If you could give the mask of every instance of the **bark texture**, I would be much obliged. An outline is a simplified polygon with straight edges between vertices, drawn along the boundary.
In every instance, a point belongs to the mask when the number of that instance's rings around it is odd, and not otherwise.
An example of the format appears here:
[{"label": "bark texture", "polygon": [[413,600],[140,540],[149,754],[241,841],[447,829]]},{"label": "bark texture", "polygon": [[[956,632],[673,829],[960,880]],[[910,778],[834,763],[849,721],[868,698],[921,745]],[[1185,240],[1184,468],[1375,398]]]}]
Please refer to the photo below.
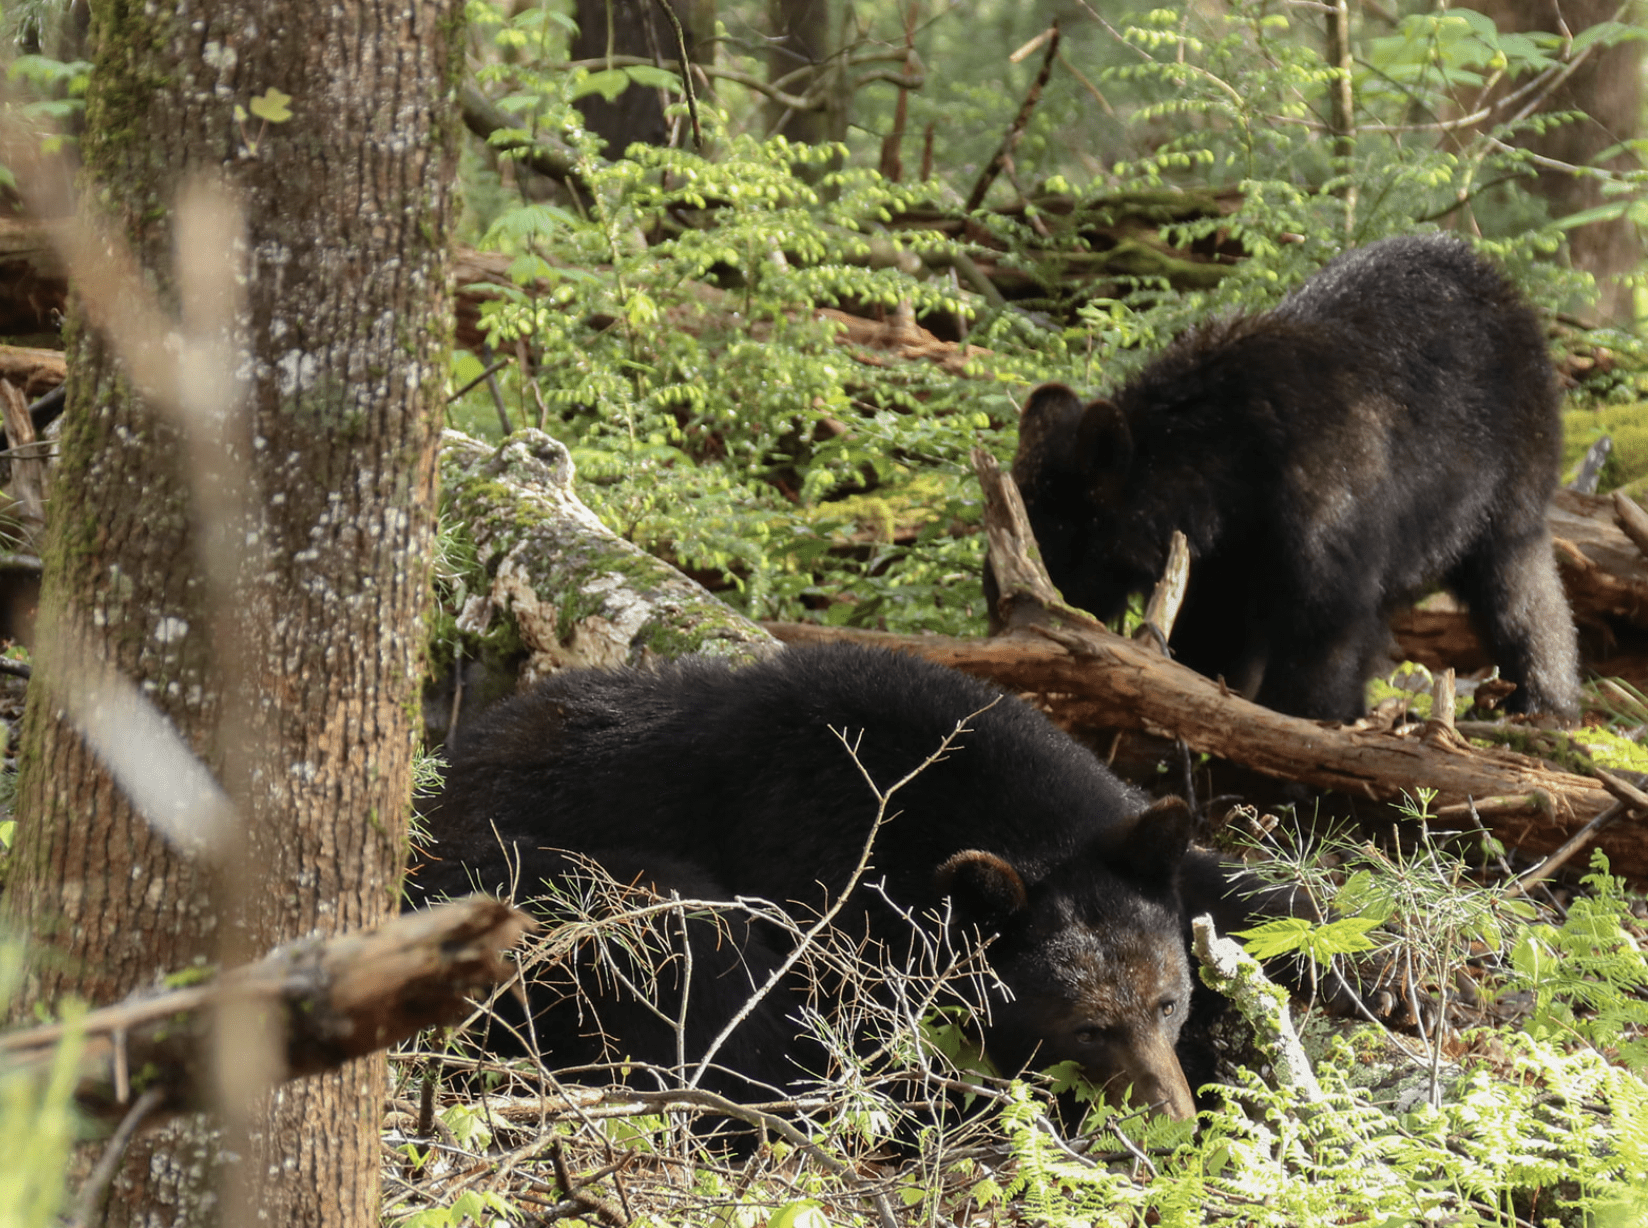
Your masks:
[{"label": "bark texture", "polygon": [[[452,103],[459,11],[451,0],[413,0],[404,6],[264,0],[148,6],[128,0],[94,5],[95,72],[87,109],[87,201],[123,233],[162,300],[176,307],[171,202],[186,175],[217,177],[244,206],[247,311],[234,338],[247,393],[252,490],[244,492],[249,565],[233,577],[244,689],[229,697],[212,653],[194,500],[179,433],[136,395],[106,339],[81,326],[71,336],[72,390],[46,552],[45,616],[139,685],[221,778],[226,760],[220,726],[230,698],[250,714],[232,752],[248,847],[238,877],[257,884],[215,908],[209,868],[169,846],[138,817],[54,703],[52,673],[31,689],[21,748],[18,846],[4,902],[5,920],[34,932],[43,950],[32,987],[47,1001],[72,993],[97,1004],[114,1001],[160,972],[211,959],[221,950],[264,950],[300,935],[373,925],[397,906],[434,503],[439,405],[449,333],[448,240],[456,133]],[[254,1120],[245,1170],[260,1212],[277,1223],[365,1226],[376,1223],[378,1126],[387,1070],[380,1056],[278,1091]],[[210,1178],[231,1159],[196,1117],[140,1140],[111,1189],[103,1223],[157,1225],[206,1223],[218,1215]],[[234,113],[274,88],[291,97],[291,119],[270,126]]]}]

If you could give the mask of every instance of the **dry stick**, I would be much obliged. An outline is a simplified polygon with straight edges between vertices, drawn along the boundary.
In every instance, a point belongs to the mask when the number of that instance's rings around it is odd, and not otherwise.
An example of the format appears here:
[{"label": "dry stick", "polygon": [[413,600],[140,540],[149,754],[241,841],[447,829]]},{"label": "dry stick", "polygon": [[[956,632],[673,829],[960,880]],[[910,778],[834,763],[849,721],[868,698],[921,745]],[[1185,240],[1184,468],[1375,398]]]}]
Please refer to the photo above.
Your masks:
[{"label": "dry stick", "polygon": [[144,1120],[166,1099],[166,1093],[160,1087],[154,1086],[145,1090],[132,1105],[107,1143],[96,1165],[77,1193],[74,1209],[61,1228],[86,1228],[98,1213],[108,1188],[112,1182],[129,1144]]},{"label": "dry stick", "polygon": [[1025,98],[1016,117],[991,160],[986,166],[974,186],[964,206],[964,212],[970,214],[979,208],[989,188],[1016,146],[1037,104],[1049,78],[1061,37],[1056,21],[1051,27],[1046,50],[1040,70]]},{"label": "dry stick", "polygon": [[879,789],[858,758],[856,745],[849,744],[843,730],[832,730],[852,757],[877,800],[877,812],[855,868],[836,899],[805,932],[796,946],[717,1035],[701,1059],[689,1087],[696,1087],[714,1058],[733,1032],[801,958],[844,907],[868,868],[875,837],[888,819],[887,806],[892,796],[947,753],[958,736],[969,731],[968,722],[999,703],[999,698],[959,720],[933,753],[885,791]]},{"label": "dry stick", "polygon": [[[251,918],[267,894],[256,889],[244,825],[236,811],[250,799],[253,706],[250,647],[240,628],[249,604],[236,576],[259,576],[265,534],[253,532],[257,500],[249,460],[252,453],[236,334],[243,321],[243,274],[236,254],[246,251],[240,212],[221,188],[201,177],[180,191],[176,212],[176,279],[181,320],[171,320],[149,287],[135,254],[107,222],[89,210],[57,238],[71,282],[78,285],[87,320],[113,345],[148,405],[180,429],[191,474],[194,542],[205,591],[203,602],[221,712],[217,730],[221,759],[218,768],[230,804],[216,807],[221,829],[218,855],[209,862],[208,896],[219,921],[219,959],[226,967],[249,962],[263,953],[251,947]],[[228,1003],[218,1012],[213,1057],[228,1148],[245,1154],[257,1098],[272,1086],[279,1058],[271,1021],[238,1003]],[[65,695],[78,691],[95,704],[97,659],[75,660],[62,642],[45,654],[58,658],[54,671]],[[247,1164],[225,1173],[223,1219],[229,1224],[251,1220],[254,1175]],[[43,630],[41,642],[74,636],[76,629],[60,618]],[[14,171],[33,160],[32,150],[6,151]],[[69,703],[71,720],[83,729],[95,713]],[[175,783],[152,778],[144,783],[157,794],[173,789]],[[36,191],[28,203],[45,215],[52,203]]]},{"label": "dry stick", "polygon": [[1514,898],[1526,893],[1529,887],[1550,876],[1594,838],[1604,827],[1629,810],[1628,803],[1617,801],[1590,821],[1537,865],[1520,876],[1509,886],[1506,898]]},{"label": "dry stick", "polygon": [[1528,885],[1548,877],[1570,859],[1606,826],[1621,815],[1628,813],[1638,821],[1648,815],[1648,795],[1628,781],[1599,767],[1595,775],[1618,801],[1594,818],[1537,866],[1517,879],[1510,893],[1513,897],[1525,892]]},{"label": "dry stick", "polygon": [[[13,490],[22,510],[23,517],[29,524],[29,539],[38,539],[43,529],[46,492],[46,459],[25,453],[12,459]],[[0,379],[0,414],[3,418],[11,453],[36,444],[36,434],[23,393],[7,379]]]},{"label": "dry stick", "polygon": [[[527,917],[492,899],[474,898],[397,917],[372,931],[357,931],[325,941],[305,940],[282,947],[255,964],[225,973],[218,981],[101,1008],[85,1015],[73,1026],[85,1038],[74,1097],[87,1115],[113,1121],[129,1097],[129,1069],[162,1094],[168,1112],[199,1106],[211,1098],[198,1057],[203,1035],[228,1003],[238,1001],[291,1025],[281,1056],[283,1078],[315,1073],[405,1038],[425,1026],[463,1014],[465,994],[508,973],[498,953],[536,925]],[[0,1066],[23,1070],[50,1062],[65,1031],[60,1024],[0,1035]]]},{"label": "dry stick", "polygon": [[1132,637],[1137,641],[1154,640],[1165,656],[1170,654],[1167,647],[1187,589],[1189,560],[1187,537],[1180,531],[1175,529],[1171,538],[1166,566],[1145,607],[1143,621]]},{"label": "dry stick", "polygon": [[[698,113],[696,96],[693,84],[691,67],[682,26],[669,0],[655,0],[659,7],[664,13],[674,30],[679,54],[680,78],[683,84],[693,131],[695,147],[700,150],[705,146]],[[609,17],[613,10],[609,4],[608,9]]]}]

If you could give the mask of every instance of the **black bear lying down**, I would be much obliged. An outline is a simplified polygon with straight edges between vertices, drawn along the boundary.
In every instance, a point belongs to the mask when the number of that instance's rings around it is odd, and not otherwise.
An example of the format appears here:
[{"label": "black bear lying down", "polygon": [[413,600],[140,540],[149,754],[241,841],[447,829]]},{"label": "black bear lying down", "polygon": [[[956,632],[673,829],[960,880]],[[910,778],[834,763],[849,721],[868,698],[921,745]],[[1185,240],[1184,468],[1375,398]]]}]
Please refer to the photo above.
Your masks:
[{"label": "black bear lying down", "polygon": [[1173,530],[1187,534],[1191,557],[1189,584],[1172,640],[1181,661],[1280,711],[1326,719],[1352,720],[1364,710],[1363,686],[1389,642],[1387,615],[1440,581],[1467,602],[1504,677],[1517,684],[1512,710],[1577,714],[1577,654],[1573,624],[1557,575],[1545,518],[1561,458],[1560,397],[1538,318],[1505,277],[1455,239],[1438,235],[1384,240],[1340,256],[1267,314],[1212,322],[1190,331],[1110,397],[1085,406],[1063,385],[1043,385],[1025,404],[1014,472],[1050,576],[1069,602],[1108,621],[1160,576]]},{"label": "black bear lying down", "polygon": [[[1174,1048],[1191,1002],[1181,878],[1220,905],[1216,858],[1187,848],[1188,814],[1177,798],[1153,806],[1032,708],[966,676],[913,658],[852,647],[792,648],[765,662],[735,670],[711,661],[684,661],[653,671],[570,671],[495,707],[465,728],[451,752],[445,792],[430,822],[436,860],[419,868],[415,890],[425,898],[517,883],[523,897],[569,875],[564,849],[589,856],[616,877],[697,899],[765,898],[816,916],[852,877],[878,810],[873,792],[835,730],[855,745],[862,768],[883,791],[931,756],[960,721],[967,725],[950,750],[895,794],[863,879],[836,920],[838,931],[907,948],[911,928],[888,903],[921,912],[949,902],[953,921],[995,936],[987,957],[1011,996],[992,989],[985,1048],[1004,1072],[1074,1059],[1113,1097],[1130,1085],[1134,1101],[1183,1118],[1195,1108]],[[610,987],[578,1000],[532,990],[538,1046],[555,1068],[597,1060],[590,1012],[597,1008],[615,1056],[666,1067],[695,1062],[795,941],[773,924],[736,918],[719,930],[706,920],[695,933],[684,1048],[668,1025],[681,1009],[677,966],[660,977],[657,1003],[638,1003]],[[736,1029],[700,1085],[748,1100],[770,1099],[820,1073],[821,1052],[799,1038],[803,987],[789,978]]]}]

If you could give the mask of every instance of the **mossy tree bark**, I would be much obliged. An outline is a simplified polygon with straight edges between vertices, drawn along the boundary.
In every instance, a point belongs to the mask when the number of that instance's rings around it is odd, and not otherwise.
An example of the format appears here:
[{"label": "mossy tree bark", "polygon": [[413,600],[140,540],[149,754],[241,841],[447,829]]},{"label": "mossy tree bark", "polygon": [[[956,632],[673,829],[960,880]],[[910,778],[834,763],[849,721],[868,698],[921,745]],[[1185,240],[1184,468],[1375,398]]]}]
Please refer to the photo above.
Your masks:
[{"label": "mossy tree bark", "polygon": [[[151,831],[67,722],[48,670],[31,690],[22,740],[17,835],[2,919],[37,936],[33,989],[48,1002],[70,994],[106,1004],[157,975],[233,950],[263,950],[302,934],[371,925],[396,908],[402,862],[436,483],[435,451],[450,324],[448,269],[456,132],[453,98],[461,8],[452,0],[411,0],[400,6],[293,0],[187,0],[158,8],[127,0],[94,0],[95,61],[84,142],[88,201],[124,233],[151,284],[176,309],[171,203],[186,176],[216,177],[245,208],[246,312],[234,337],[250,421],[248,532],[259,561],[235,577],[243,682],[231,695],[213,653],[193,505],[180,434],[136,394],[105,337],[78,326],[68,354],[73,385],[49,530],[43,611],[143,690],[217,774],[234,758],[253,892],[214,896],[214,873]],[[387,1071],[381,1055],[276,1091],[252,1116],[243,1166],[257,1210],[272,1223],[365,1227],[377,1223],[379,1124]],[[102,1223],[161,1225],[210,1223],[220,1214],[212,1178],[235,1164],[205,1121],[189,1119],[138,1140],[109,1193]],[[291,96],[291,119],[270,126],[235,114],[272,88]],[[222,734],[224,712],[249,712],[242,737]]]}]

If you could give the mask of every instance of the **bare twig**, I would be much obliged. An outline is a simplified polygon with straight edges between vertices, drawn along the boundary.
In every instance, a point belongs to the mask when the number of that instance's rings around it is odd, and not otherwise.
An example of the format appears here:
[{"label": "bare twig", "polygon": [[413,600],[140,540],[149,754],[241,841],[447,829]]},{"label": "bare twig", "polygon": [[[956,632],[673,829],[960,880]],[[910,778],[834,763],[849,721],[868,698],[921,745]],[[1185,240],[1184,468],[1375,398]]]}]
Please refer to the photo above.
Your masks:
[{"label": "bare twig", "polygon": [[143,1123],[166,1100],[166,1094],[159,1086],[151,1086],[142,1093],[124,1115],[114,1133],[110,1136],[98,1161],[76,1194],[74,1207],[62,1228],[85,1228],[96,1218],[106,1192],[115,1175],[129,1145]]}]

